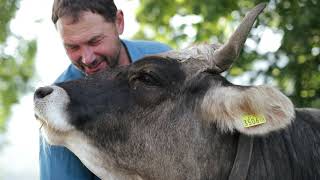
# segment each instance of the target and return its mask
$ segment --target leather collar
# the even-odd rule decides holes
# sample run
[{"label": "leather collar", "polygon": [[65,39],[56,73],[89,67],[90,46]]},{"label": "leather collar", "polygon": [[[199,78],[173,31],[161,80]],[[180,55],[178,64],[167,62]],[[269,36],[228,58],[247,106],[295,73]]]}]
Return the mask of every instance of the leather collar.
[{"label": "leather collar", "polygon": [[253,146],[253,137],[242,134],[240,134],[239,137],[237,151],[236,157],[230,174],[228,180],[245,180],[247,177],[250,164]]}]

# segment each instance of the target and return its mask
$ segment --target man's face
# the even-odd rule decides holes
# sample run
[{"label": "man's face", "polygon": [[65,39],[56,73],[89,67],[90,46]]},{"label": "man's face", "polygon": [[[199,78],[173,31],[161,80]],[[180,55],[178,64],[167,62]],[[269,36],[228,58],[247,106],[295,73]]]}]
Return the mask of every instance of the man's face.
[{"label": "man's face", "polygon": [[121,52],[121,48],[122,46],[120,41],[119,36],[123,31],[123,18],[122,13],[117,13],[117,17],[115,22],[107,22],[101,15],[94,13],[88,12],[84,12],[80,14],[78,21],[74,21],[73,17],[68,16],[62,17],[56,22],[57,29],[61,37],[67,54],[71,60],[76,66],[87,74],[92,74],[106,68],[113,67],[119,64],[124,64],[119,59]]}]

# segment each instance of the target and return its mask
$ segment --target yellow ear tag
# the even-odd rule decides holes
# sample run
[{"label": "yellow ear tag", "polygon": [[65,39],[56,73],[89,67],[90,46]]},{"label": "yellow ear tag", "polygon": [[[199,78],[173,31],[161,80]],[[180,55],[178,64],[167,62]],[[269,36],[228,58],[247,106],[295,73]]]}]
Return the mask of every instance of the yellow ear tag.
[{"label": "yellow ear tag", "polygon": [[243,115],[242,120],[244,127],[248,128],[254,126],[255,126],[266,123],[266,119],[262,116],[258,115]]}]

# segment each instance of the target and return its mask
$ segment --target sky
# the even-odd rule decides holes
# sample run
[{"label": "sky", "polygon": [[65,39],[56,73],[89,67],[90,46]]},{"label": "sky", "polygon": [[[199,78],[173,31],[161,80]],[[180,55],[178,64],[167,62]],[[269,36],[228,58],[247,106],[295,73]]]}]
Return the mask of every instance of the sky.
[{"label": "sky", "polygon": [[[33,87],[38,87],[51,84],[64,69],[69,65],[69,61],[64,51],[60,38],[51,21],[51,9],[53,0],[21,0],[20,6],[15,18],[10,24],[10,28],[13,33],[20,35],[25,39],[37,39],[38,50],[36,56],[36,76],[33,82]],[[14,105],[12,110],[13,114],[8,121],[8,129],[4,136],[6,145],[0,149],[0,180],[11,180],[15,179],[24,180],[28,180],[39,179],[39,166],[38,162],[39,142],[39,123],[35,120],[33,112],[33,91],[20,98],[19,104]],[[130,38],[137,30],[137,24],[134,18],[134,11],[138,6],[138,0],[126,1],[128,0],[116,0],[117,8],[124,10],[125,22],[125,30],[121,38]],[[7,51],[14,51],[18,42],[12,41],[11,46]]]}]

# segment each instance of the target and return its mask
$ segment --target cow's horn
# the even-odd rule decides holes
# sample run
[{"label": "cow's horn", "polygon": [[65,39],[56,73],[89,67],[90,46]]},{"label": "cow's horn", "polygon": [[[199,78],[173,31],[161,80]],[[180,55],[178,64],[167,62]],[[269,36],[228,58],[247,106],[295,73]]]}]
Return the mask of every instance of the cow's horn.
[{"label": "cow's horn", "polygon": [[222,46],[218,49],[214,51],[212,59],[215,67],[213,67],[216,71],[222,72],[228,69],[239,55],[243,46],[252,27],[257,17],[263,10],[266,6],[266,3],[261,3],[254,8],[249,12],[246,15],[244,19],[230,38],[227,43]]}]

